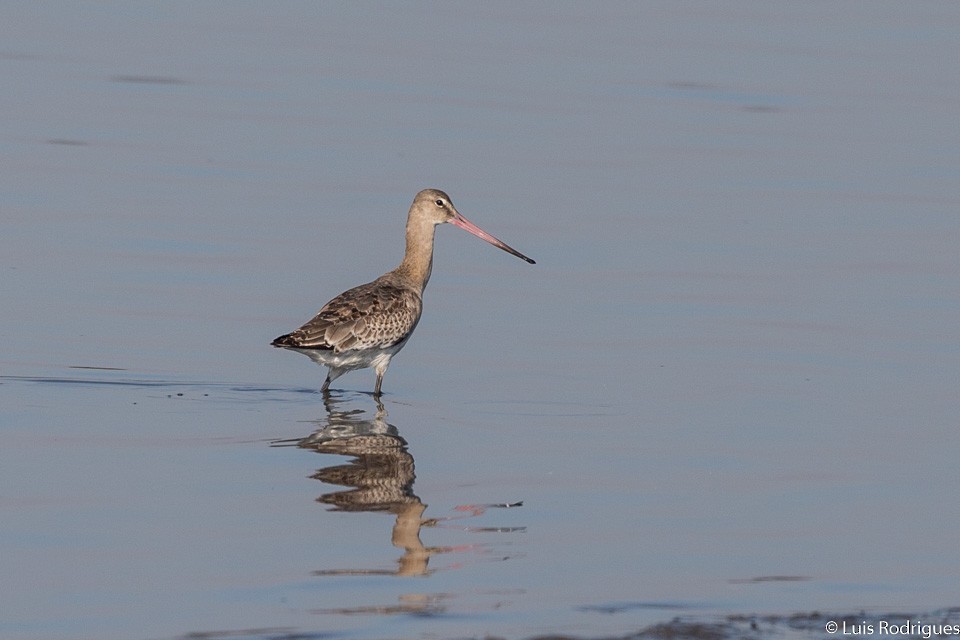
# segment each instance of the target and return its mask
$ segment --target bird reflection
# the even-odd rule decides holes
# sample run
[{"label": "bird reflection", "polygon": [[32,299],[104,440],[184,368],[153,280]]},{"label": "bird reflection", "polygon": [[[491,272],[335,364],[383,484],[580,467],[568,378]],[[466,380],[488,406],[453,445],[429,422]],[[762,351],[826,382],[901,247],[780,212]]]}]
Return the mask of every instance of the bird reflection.
[{"label": "bird reflection", "polygon": [[[273,446],[295,446],[326,454],[334,454],[352,457],[349,462],[321,468],[310,477],[325,483],[347,488],[322,494],[317,500],[334,511],[394,513],[395,519],[391,533],[391,543],[402,551],[395,568],[385,569],[352,568],[316,570],[312,573],[317,576],[370,575],[425,576],[434,572],[427,566],[434,555],[452,552],[475,554],[476,561],[510,560],[515,554],[495,553],[490,543],[461,544],[456,546],[426,547],[419,538],[423,527],[449,528],[479,534],[523,532],[525,527],[475,527],[458,525],[453,522],[482,516],[488,509],[520,507],[522,502],[458,506],[454,516],[424,519],[426,506],[414,492],[415,470],[414,459],[396,427],[386,421],[387,413],[380,399],[375,396],[376,412],[347,407],[347,397],[324,394],[327,417],[315,421],[317,429],[307,437],[273,442]],[[439,615],[445,611],[451,594],[406,593],[394,604],[318,610],[313,612],[348,615],[359,614],[387,614],[403,612],[419,615]],[[460,560],[449,568],[461,568],[471,563]]]},{"label": "bird reflection", "polygon": [[344,455],[353,457],[350,463],[322,468],[310,477],[329,484],[344,486],[351,489],[322,494],[316,501],[331,506],[334,511],[357,512],[386,512],[396,515],[391,537],[392,545],[403,550],[396,571],[357,569],[316,571],[315,575],[395,575],[406,576],[427,575],[429,556],[444,549],[427,549],[420,539],[420,530],[424,523],[422,517],[426,505],[412,492],[415,478],[414,459],[407,449],[407,442],[399,435],[396,427],[386,422],[386,411],[381,401],[376,399],[376,412],[371,419],[368,412],[359,409],[345,410],[338,407],[343,400],[327,395],[324,400],[328,415],[326,419],[317,421],[319,429],[297,442],[297,446],[325,453]]}]

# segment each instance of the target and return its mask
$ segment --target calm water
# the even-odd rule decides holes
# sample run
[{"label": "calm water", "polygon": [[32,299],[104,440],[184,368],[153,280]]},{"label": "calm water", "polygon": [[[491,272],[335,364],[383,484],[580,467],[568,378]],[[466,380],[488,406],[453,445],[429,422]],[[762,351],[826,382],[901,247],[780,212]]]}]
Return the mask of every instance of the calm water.
[{"label": "calm water", "polygon": [[[13,639],[354,638],[613,636],[680,619],[655,633],[825,637],[824,620],[850,614],[855,622],[952,619],[960,602],[958,381],[960,376],[960,6],[952,3],[602,3],[449,4],[67,3],[7,4],[0,22],[0,225],[0,338],[0,636]],[[304,357],[268,347],[342,289],[371,279],[400,261],[405,211],[417,190],[431,186],[447,189],[464,215],[538,261],[531,267],[451,227],[441,228],[424,319],[386,376],[382,408],[371,398],[372,371],[347,374],[328,404],[317,391],[325,373]]]}]

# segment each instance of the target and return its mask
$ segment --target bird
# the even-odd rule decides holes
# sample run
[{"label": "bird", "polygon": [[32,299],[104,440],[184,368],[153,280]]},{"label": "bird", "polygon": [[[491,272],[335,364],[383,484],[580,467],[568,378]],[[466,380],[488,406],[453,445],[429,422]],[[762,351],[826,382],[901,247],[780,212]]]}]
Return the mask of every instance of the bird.
[{"label": "bird", "polygon": [[320,391],[327,395],[332,382],[349,371],[372,367],[377,375],[373,396],[381,397],[383,378],[392,358],[406,345],[421,318],[423,293],[431,275],[435,230],[439,224],[450,223],[531,264],[535,261],[479,228],[459,213],[448,195],[439,189],[424,189],[416,195],[410,207],[406,225],[406,250],[400,265],[371,282],[347,290],[326,303],[314,317],[299,328],[272,341],[272,345],[305,354],[318,364],[327,366],[328,372]]}]

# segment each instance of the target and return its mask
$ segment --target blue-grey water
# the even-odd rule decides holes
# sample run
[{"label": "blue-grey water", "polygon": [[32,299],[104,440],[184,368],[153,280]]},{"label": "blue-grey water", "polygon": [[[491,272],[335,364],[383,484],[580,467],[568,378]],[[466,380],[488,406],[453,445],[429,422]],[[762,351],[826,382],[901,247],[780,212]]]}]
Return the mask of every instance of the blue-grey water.
[{"label": "blue-grey water", "polygon": [[[664,2],[631,3],[22,2],[4,4],[0,26],[0,637],[15,639],[332,638],[609,637],[638,633],[711,638],[756,635],[824,638],[827,619],[867,623],[953,620],[960,604],[960,548],[957,544],[960,437],[960,5],[944,2]],[[444,188],[465,216],[538,261],[532,267],[452,227],[441,227],[422,323],[386,375],[382,409],[370,395],[375,377],[369,369],[339,378],[329,403],[317,392],[325,372],[305,358],[269,346],[270,340],[304,322],[330,297],[398,264],[409,201],[423,187]]]}]

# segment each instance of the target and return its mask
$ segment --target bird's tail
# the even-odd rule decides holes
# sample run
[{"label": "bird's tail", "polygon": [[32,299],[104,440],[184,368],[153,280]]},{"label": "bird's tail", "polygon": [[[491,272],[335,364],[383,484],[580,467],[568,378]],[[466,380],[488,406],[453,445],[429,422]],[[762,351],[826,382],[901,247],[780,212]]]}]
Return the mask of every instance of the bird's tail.
[{"label": "bird's tail", "polygon": [[279,347],[293,347],[297,346],[297,342],[294,338],[292,333],[282,335],[274,339],[271,343],[272,346]]}]

